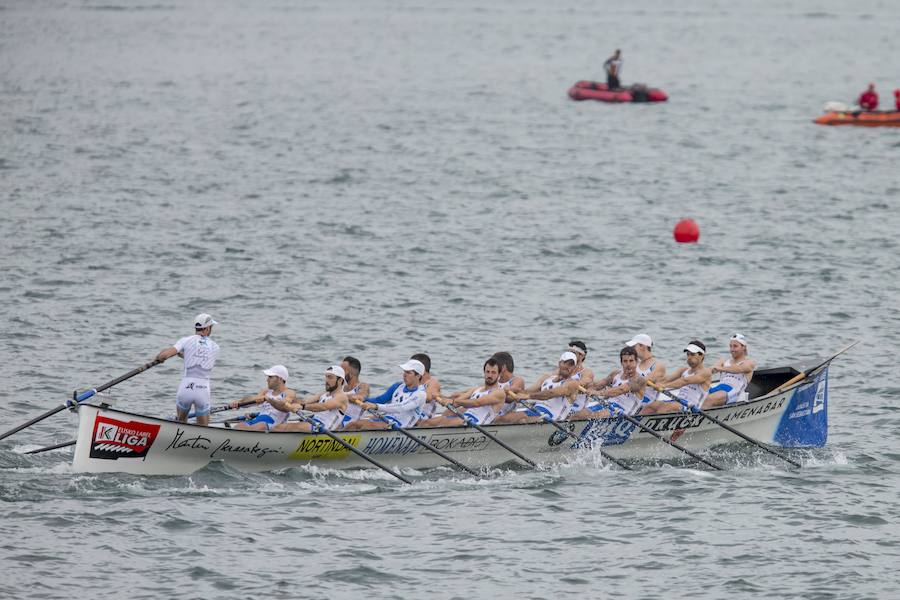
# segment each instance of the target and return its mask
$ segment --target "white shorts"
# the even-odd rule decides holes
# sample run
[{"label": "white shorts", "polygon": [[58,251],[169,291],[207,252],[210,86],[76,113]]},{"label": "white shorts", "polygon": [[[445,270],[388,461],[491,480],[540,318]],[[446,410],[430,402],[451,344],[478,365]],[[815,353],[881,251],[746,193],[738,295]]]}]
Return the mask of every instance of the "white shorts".
[{"label": "white shorts", "polygon": [[184,378],[179,387],[176,397],[176,408],[182,412],[190,413],[193,406],[194,416],[207,416],[210,412],[210,382],[206,379]]}]

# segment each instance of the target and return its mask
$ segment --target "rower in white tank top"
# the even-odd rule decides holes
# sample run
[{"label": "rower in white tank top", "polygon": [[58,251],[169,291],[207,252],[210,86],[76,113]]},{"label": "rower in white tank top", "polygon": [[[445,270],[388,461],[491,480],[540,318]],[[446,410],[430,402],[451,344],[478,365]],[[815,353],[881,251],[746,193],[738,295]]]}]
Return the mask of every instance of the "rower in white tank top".
[{"label": "rower in white tank top", "polygon": [[[467,419],[479,425],[488,425],[500,414],[495,409],[496,405],[483,405],[485,406],[472,407],[467,409],[464,414]],[[482,387],[471,394],[469,399],[473,400],[487,396],[495,390]]]},{"label": "rower in white tank top", "polygon": [[[722,371],[720,375],[720,380],[715,386],[709,389],[708,394],[711,394],[717,391],[724,391],[727,397],[726,404],[731,404],[740,401],[742,395],[749,383],[751,377],[746,373],[733,373]],[[735,363],[730,357],[724,362],[723,366],[730,367],[744,364],[744,360]]]},{"label": "rower in white tank top", "polygon": [[[609,398],[607,402],[613,414],[621,411],[628,415],[632,415],[636,412],[643,401],[643,398],[639,396],[634,392],[629,390],[628,392]],[[624,377],[624,372],[620,371],[614,378],[610,387],[616,387],[621,385],[630,383],[630,379]]]},{"label": "rower in white tank top", "polygon": [[[336,429],[343,424],[345,415],[340,409],[332,409],[313,413],[311,419],[321,428],[328,430]],[[325,403],[333,398],[333,393],[326,392],[320,395],[318,403]]]},{"label": "rower in white tank top", "polygon": [[[694,383],[679,387],[675,395],[679,398],[686,401],[691,408],[699,408],[706,397],[707,392],[700,383]],[[692,376],[696,372],[691,369],[686,369],[680,377],[685,378]]]},{"label": "rower in white tank top", "polygon": [[[571,405],[567,397],[563,395],[554,397],[544,400],[539,400],[534,403],[535,409],[538,414],[532,416],[538,416],[545,415],[556,421],[564,420],[568,414]],[[557,389],[569,380],[568,378],[556,382],[554,377],[547,377],[541,385],[541,391]],[[530,410],[528,414],[532,414]]]},{"label": "rower in white tank top", "polygon": [[[574,400],[571,404],[570,408],[567,412],[567,414],[573,414],[580,411],[586,407],[589,399],[588,395],[581,393],[576,395]],[[583,379],[582,375],[583,371],[579,371],[570,378],[571,380],[580,381]]]},{"label": "rower in white tank top", "polygon": [[[518,403],[514,401],[506,401],[500,408],[497,416],[502,416],[512,411],[517,407]],[[498,382],[499,387],[504,390],[509,389],[512,382],[511,379],[505,382]]]},{"label": "rower in white tank top", "polygon": [[[636,370],[638,375],[645,379],[647,379],[652,372],[658,362],[654,359],[646,368],[642,368],[639,362]],[[645,389],[643,401],[648,402],[656,401],[658,398],[659,392],[651,386],[647,385]]]},{"label": "rower in white tank top", "polygon": [[286,395],[285,391],[275,396],[271,390],[268,390],[265,397],[266,401],[261,404],[256,412],[258,412],[257,419],[259,415],[267,415],[272,419],[272,423],[269,425],[276,425],[285,422],[289,415],[289,413],[279,410],[272,405],[268,400],[284,401]]},{"label": "rower in white tank top", "polygon": [[[344,413],[343,425],[359,420],[362,415],[362,410],[360,406],[352,402],[349,402]],[[345,390],[345,394],[349,396],[359,394],[361,386],[361,383],[356,383],[358,384],[349,390]]]}]

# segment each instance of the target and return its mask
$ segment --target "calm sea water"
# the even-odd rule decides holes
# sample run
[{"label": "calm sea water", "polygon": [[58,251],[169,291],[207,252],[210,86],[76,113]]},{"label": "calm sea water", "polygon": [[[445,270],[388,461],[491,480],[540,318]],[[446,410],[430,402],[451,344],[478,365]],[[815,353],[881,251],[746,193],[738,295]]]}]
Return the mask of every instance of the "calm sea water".
[{"label": "calm sea water", "polygon": [[[446,389],[477,383],[482,360],[495,350],[509,349],[529,382],[552,365],[569,338],[586,339],[595,370],[612,370],[621,344],[639,330],[653,335],[660,356],[675,366],[683,343],[696,336],[721,356],[735,330],[748,335],[754,357],[768,367],[831,352],[858,338],[864,342],[832,365],[830,444],[821,450],[795,452],[806,467],[797,473],[742,447],[715,451],[731,468],[721,474],[665,463],[625,473],[589,454],[544,471],[501,468],[476,480],[447,469],[416,473],[409,488],[376,471],[302,470],[248,476],[217,464],[186,478],[73,474],[68,450],[26,457],[22,452],[74,437],[74,417],[64,412],[0,443],[0,597],[51,598],[98,595],[135,598],[357,597],[544,598],[565,593],[591,598],[897,598],[900,391],[892,374],[900,331],[898,131],[820,128],[810,123],[826,100],[850,101],[871,80],[888,102],[898,76],[900,7],[890,2],[589,2],[164,2],[6,2],[0,3],[0,412],[4,430],[141,364],[189,330],[196,312],[213,313],[222,354],[214,379],[214,404],[237,398],[262,386],[261,368],[284,362],[299,389],[316,389],[324,367],[349,352],[363,360],[363,377],[381,389],[397,377],[391,367],[415,352],[428,352]],[[624,51],[623,81],[658,85],[671,95],[668,104],[621,106],[570,102],[564,92],[575,80],[602,78],[602,62],[616,46]],[[110,390],[118,407],[149,414],[171,415],[180,367],[174,361]],[[671,226],[686,215],[699,221],[701,244],[674,245]]]}]

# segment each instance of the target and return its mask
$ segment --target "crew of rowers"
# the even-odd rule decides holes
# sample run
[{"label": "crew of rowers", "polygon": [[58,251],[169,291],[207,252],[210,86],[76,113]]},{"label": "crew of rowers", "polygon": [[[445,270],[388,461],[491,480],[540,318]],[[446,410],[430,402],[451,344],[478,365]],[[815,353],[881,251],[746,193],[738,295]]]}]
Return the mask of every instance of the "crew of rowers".
[{"label": "crew of rowers", "polygon": [[[361,362],[350,355],[324,370],[324,391],[302,397],[287,386],[289,375],[287,368],[278,364],[264,371],[267,387],[230,404],[231,408],[257,403],[256,413],[234,428],[267,431],[369,430],[377,429],[526,423],[604,418],[623,414],[642,415],[711,408],[744,400],[756,365],[748,354],[748,341],[742,334],[734,334],[729,341],[729,354],[710,367],[705,366],[706,347],[701,341],[691,340],[684,348],[686,364],[667,374],[665,364],[654,356],[651,336],[639,333],[619,351],[619,367],[598,380],[586,364],[587,344],[573,340],[561,355],[555,368],[527,387],[523,378],[514,374],[514,358],[507,352],[497,352],[483,363],[483,384],[444,396],[439,381],[430,374],[431,362],[427,354],[414,354],[401,366],[402,379],[377,396],[370,393],[370,386],[360,381]],[[209,423],[209,376],[219,348],[209,337],[215,321],[204,313],[196,318],[195,333],[156,355],[161,361],[177,354],[185,358],[185,375],[176,400],[179,421],[185,421],[192,407],[199,425]],[[197,378],[201,368],[207,368],[205,381]],[[293,413],[299,414],[301,421],[288,420]],[[712,385],[713,374],[719,374],[718,384]]]}]

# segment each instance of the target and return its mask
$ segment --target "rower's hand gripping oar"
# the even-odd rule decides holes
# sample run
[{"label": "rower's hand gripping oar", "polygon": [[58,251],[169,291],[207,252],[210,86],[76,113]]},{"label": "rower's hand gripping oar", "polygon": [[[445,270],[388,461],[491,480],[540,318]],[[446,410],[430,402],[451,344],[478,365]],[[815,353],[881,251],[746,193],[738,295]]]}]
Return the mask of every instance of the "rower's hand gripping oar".
[{"label": "rower's hand gripping oar", "polygon": [[466,426],[470,426],[476,429],[497,444],[510,452],[529,465],[536,468],[538,466],[534,462],[523,455],[502,441],[497,437],[486,430],[480,425],[476,423],[471,419],[467,417],[456,409],[452,404],[449,403],[445,405],[447,409],[457,416],[462,419]]},{"label": "rower's hand gripping oar", "polygon": [[[550,418],[549,416],[541,415],[544,422],[550,424],[558,430],[578,442],[584,441],[580,437],[569,431]],[[625,470],[632,470],[627,464],[613,457],[599,447],[597,449],[601,456]],[[541,413],[535,408],[535,404],[519,398],[512,392],[508,392],[507,397],[533,411],[539,414]]]},{"label": "rower's hand gripping oar", "polygon": [[380,412],[366,408],[362,402],[356,402],[361,406],[363,411],[374,416],[379,420],[389,425],[392,430],[399,432],[415,442],[420,446],[436,454],[448,462],[476,477],[480,477],[478,473],[467,466],[449,456],[442,451],[421,440],[405,429],[396,425],[385,418]]},{"label": "rower's hand gripping oar", "polygon": [[345,448],[371,464],[395,477],[406,484],[411,484],[412,482],[403,476],[362,452],[329,430],[321,426],[310,417],[306,416],[297,410],[297,414],[301,420],[311,425],[313,432],[325,434]]},{"label": "rower's hand gripping oar", "polygon": [[96,388],[79,393],[77,391],[73,392],[73,398],[60,406],[50,410],[39,416],[0,435],[0,440],[4,439],[61,411],[67,408],[76,406],[80,403],[107,389],[159,364],[163,361],[156,359],[131,371]]},{"label": "rower's hand gripping oar", "polygon": [[838,356],[844,353],[859,343],[861,342],[858,340],[840,350],[829,358],[816,366],[806,370],[778,387],[771,393],[778,393],[794,384],[803,380],[811,374],[832,361]]},{"label": "rower's hand gripping oar", "polygon": [[691,406],[688,402],[678,397],[666,389],[661,385],[647,379],[647,384],[666,396],[682,405],[686,410],[700,414],[710,421],[718,425],[733,434],[749,442],[759,448],[769,453],[774,455],[797,468],[801,468],[801,464],[770,448],[709,414],[700,408]]},{"label": "rower's hand gripping oar", "polygon": [[661,441],[669,445],[700,462],[716,470],[724,470],[723,468],[707,460],[657,432],[642,423],[637,419],[628,414],[620,408],[612,407],[608,400],[592,393],[584,387],[580,387],[579,391],[600,402],[610,413],[613,417],[620,417],[631,423],[643,431],[649,433]]}]

